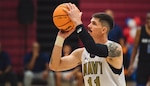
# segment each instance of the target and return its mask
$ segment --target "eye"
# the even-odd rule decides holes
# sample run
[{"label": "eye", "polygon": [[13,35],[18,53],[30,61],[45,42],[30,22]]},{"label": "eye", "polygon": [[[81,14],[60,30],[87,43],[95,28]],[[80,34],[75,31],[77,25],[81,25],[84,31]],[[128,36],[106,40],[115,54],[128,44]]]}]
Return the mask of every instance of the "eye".
[{"label": "eye", "polygon": [[97,25],[96,22],[92,22],[93,25]]}]

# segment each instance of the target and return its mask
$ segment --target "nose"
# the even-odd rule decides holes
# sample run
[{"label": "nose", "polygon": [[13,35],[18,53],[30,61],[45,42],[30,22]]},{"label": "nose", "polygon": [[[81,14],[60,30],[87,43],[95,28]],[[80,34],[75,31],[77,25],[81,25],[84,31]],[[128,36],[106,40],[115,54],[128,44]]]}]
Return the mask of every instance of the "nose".
[{"label": "nose", "polygon": [[87,27],[90,28],[91,24],[90,22]]}]

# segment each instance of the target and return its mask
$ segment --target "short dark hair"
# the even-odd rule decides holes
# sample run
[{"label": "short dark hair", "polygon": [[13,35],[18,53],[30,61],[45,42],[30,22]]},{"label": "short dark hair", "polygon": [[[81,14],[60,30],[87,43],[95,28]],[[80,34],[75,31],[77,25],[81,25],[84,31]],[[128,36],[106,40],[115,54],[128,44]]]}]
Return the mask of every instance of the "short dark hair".
[{"label": "short dark hair", "polygon": [[97,18],[98,18],[100,22],[105,23],[107,23],[110,30],[114,27],[114,22],[112,18],[107,14],[102,12],[98,12],[100,13],[96,13],[92,15],[92,17]]}]

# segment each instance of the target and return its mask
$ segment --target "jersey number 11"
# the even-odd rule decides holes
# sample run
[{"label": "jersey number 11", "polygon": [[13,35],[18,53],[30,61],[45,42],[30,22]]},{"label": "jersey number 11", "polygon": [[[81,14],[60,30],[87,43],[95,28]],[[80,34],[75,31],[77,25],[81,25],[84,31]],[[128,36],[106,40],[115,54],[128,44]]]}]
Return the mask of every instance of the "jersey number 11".
[{"label": "jersey number 11", "polygon": [[[96,79],[94,80],[94,84],[96,84],[96,86],[100,86],[100,79],[99,79],[99,76],[96,77]],[[89,86],[93,86],[92,84],[92,78],[91,77],[89,77],[88,82],[89,83]],[[95,86],[95,85],[94,86]]]}]

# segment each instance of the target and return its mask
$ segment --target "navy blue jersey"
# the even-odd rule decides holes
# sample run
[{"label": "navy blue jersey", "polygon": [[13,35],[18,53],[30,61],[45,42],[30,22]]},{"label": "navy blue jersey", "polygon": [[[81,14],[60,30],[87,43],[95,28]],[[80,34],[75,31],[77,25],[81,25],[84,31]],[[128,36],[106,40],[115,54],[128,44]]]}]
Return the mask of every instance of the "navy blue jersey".
[{"label": "navy blue jersey", "polygon": [[2,51],[1,53],[0,51],[0,70],[3,71],[10,65],[11,65],[10,57],[9,56],[6,52]]},{"label": "navy blue jersey", "polygon": [[[40,53],[38,57],[35,62],[34,68],[31,70],[34,72],[40,72],[46,69],[46,64],[50,63],[49,62],[49,56],[45,53]],[[24,58],[24,63],[25,69],[26,71],[26,65],[30,62],[32,57],[32,53],[27,53],[29,54],[26,54]]]},{"label": "navy blue jersey", "polygon": [[122,37],[123,39],[123,33],[121,28],[117,25],[115,25],[113,29],[111,29],[108,35],[108,39],[115,42],[119,43],[119,41]]},{"label": "navy blue jersey", "polygon": [[141,33],[139,43],[139,49],[140,47],[139,52],[139,57],[140,63],[141,61],[144,62],[148,62],[149,64],[150,60],[150,36],[146,31],[146,30],[145,26],[142,26],[141,31]]}]

